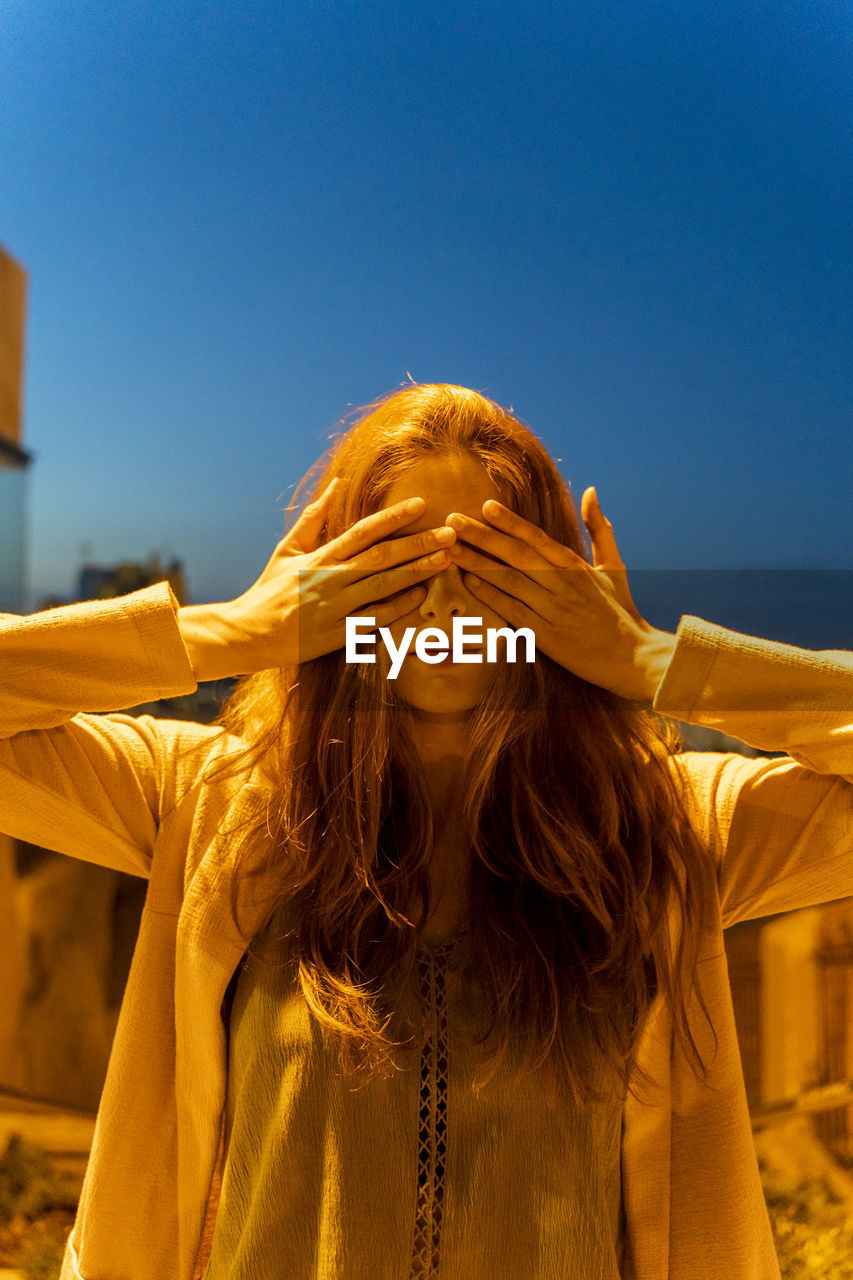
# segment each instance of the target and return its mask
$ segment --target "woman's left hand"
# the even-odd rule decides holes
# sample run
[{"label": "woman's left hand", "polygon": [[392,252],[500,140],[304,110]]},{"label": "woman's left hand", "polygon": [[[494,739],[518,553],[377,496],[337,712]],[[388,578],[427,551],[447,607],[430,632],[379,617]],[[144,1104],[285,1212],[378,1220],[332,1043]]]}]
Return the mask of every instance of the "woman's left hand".
[{"label": "woman's left hand", "polygon": [[590,533],[594,565],[550,537],[543,530],[491,499],[481,508],[488,524],[454,512],[446,520],[460,539],[449,549],[452,560],[464,573],[467,589],[513,628],[528,627],[535,631],[536,648],[581,678],[631,700],[652,701],[676,638],[651,626],[636,609],[610,522],[602,514],[594,488],[587,488],[581,501],[582,518]]}]

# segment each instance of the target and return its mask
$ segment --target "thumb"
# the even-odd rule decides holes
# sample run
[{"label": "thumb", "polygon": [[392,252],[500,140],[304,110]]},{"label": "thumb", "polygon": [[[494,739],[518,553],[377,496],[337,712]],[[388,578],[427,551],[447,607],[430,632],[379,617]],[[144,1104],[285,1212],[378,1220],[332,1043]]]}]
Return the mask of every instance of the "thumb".
[{"label": "thumb", "polygon": [[595,486],[590,486],[583,493],[581,503],[581,514],[590,536],[592,546],[594,567],[609,568],[624,567],[618,549],[611,522],[604,516],[599,503]]},{"label": "thumb", "polygon": [[637,622],[646,625],[633,600],[628,583],[626,569],[619,552],[611,522],[604,516],[599,504],[596,491],[593,485],[585,490],[581,504],[582,518],[589,531],[592,545],[594,568],[603,570],[612,583],[617,600]]},{"label": "thumb", "polygon": [[294,554],[306,553],[315,549],[326,518],[331,497],[337,489],[341,478],[336,475],[319,496],[305,507],[293,527],[283,540],[281,545]]}]

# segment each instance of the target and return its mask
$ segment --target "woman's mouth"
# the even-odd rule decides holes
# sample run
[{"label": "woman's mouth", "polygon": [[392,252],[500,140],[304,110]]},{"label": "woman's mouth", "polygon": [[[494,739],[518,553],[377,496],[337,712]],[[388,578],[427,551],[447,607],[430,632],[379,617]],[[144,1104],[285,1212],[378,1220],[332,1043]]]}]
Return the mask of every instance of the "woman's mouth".
[{"label": "woman's mouth", "polygon": [[[455,661],[450,650],[440,657],[436,657],[431,662],[423,664],[429,666],[450,666],[459,667],[471,665],[475,665],[475,662],[463,661]],[[475,659],[479,663],[483,662],[482,651],[475,651],[471,653],[466,653],[466,658]]]}]

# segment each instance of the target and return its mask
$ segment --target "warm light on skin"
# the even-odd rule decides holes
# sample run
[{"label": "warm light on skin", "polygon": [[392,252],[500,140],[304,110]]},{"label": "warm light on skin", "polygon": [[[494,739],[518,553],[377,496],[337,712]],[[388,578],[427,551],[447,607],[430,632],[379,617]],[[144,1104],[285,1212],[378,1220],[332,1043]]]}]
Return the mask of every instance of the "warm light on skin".
[{"label": "warm light on skin", "polygon": [[[499,671],[498,663],[430,664],[419,661],[412,644],[394,684],[394,692],[411,708],[414,725],[430,726],[436,731],[421,739],[437,745],[440,739],[448,746],[464,744],[464,726],[472,711],[485,695]],[[406,534],[441,527],[450,513],[458,512],[488,524],[481,507],[489,498],[504,501],[504,496],[489,478],[485,468],[468,453],[425,458],[394,483],[382,501],[385,507],[419,495],[427,503],[421,516],[406,527]],[[394,642],[399,646],[407,627],[415,626],[418,631],[438,627],[450,635],[454,616],[481,617],[482,629],[507,627],[507,623],[466,589],[460,568],[452,561],[424,583],[428,593],[420,605],[389,626]],[[501,640],[498,652],[507,651]]]}]

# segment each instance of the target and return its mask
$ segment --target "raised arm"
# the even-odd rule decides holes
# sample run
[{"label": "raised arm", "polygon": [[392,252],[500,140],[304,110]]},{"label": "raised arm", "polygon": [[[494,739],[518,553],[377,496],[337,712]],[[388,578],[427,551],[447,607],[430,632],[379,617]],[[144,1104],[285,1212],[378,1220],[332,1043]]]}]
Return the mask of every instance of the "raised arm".
[{"label": "raised arm", "polygon": [[537,648],[578,676],[628,699],[649,702],[661,714],[717,729],[764,750],[788,753],[772,760],[750,760],[735,754],[686,752],[672,759],[692,787],[695,820],[717,859],[725,923],[853,895],[853,654],[845,651],[813,651],[737,633],[690,616],[682,616],[675,636],[651,627],[636,610],[610,522],[603,515],[592,487],[583,494],[582,511],[592,544],[593,564],[499,502],[484,503],[482,522],[456,513],[447,517],[460,540],[450,551],[470,590],[512,626],[534,628]]},{"label": "raised arm", "polygon": [[81,603],[28,616],[0,615],[0,831],[29,842],[138,875],[147,875],[160,815],[172,784],[169,761],[175,738],[210,733],[206,727],[121,714],[120,709],[195,690],[196,680],[176,622],[177,602],[167,582],[113,600]]},{"label": "raised arm", "polygon": [[681,617],[670,657],[654,694],[653,709],[674,718],[716,729],[764,751],[784,751],[813,770],[853,780],[853,652],[841,650],[809,650],[736,632],[689,615]]},{"label": "raised arm", "polygon": [[770,759],[750,759],[734,753],[686,752],[672,762],[686,774],[695,795],[697,817],[718,863],[724,925],[853,895],[853,653],[835,650],[812,651],[731,631],[689,615],[680,618],[674,651],[654,698],[654,710],[679,719],[715,728],[763,750],[787,753]]},{"label": "raised arm", "polygon": [[116,599],[79,603],[26,616],[0,614],[0,737],[6,738],[26,730],[52,728],[80,712],[112,711],[195,690],[197,682],[176,622],[177,602],[167,581]]}]

